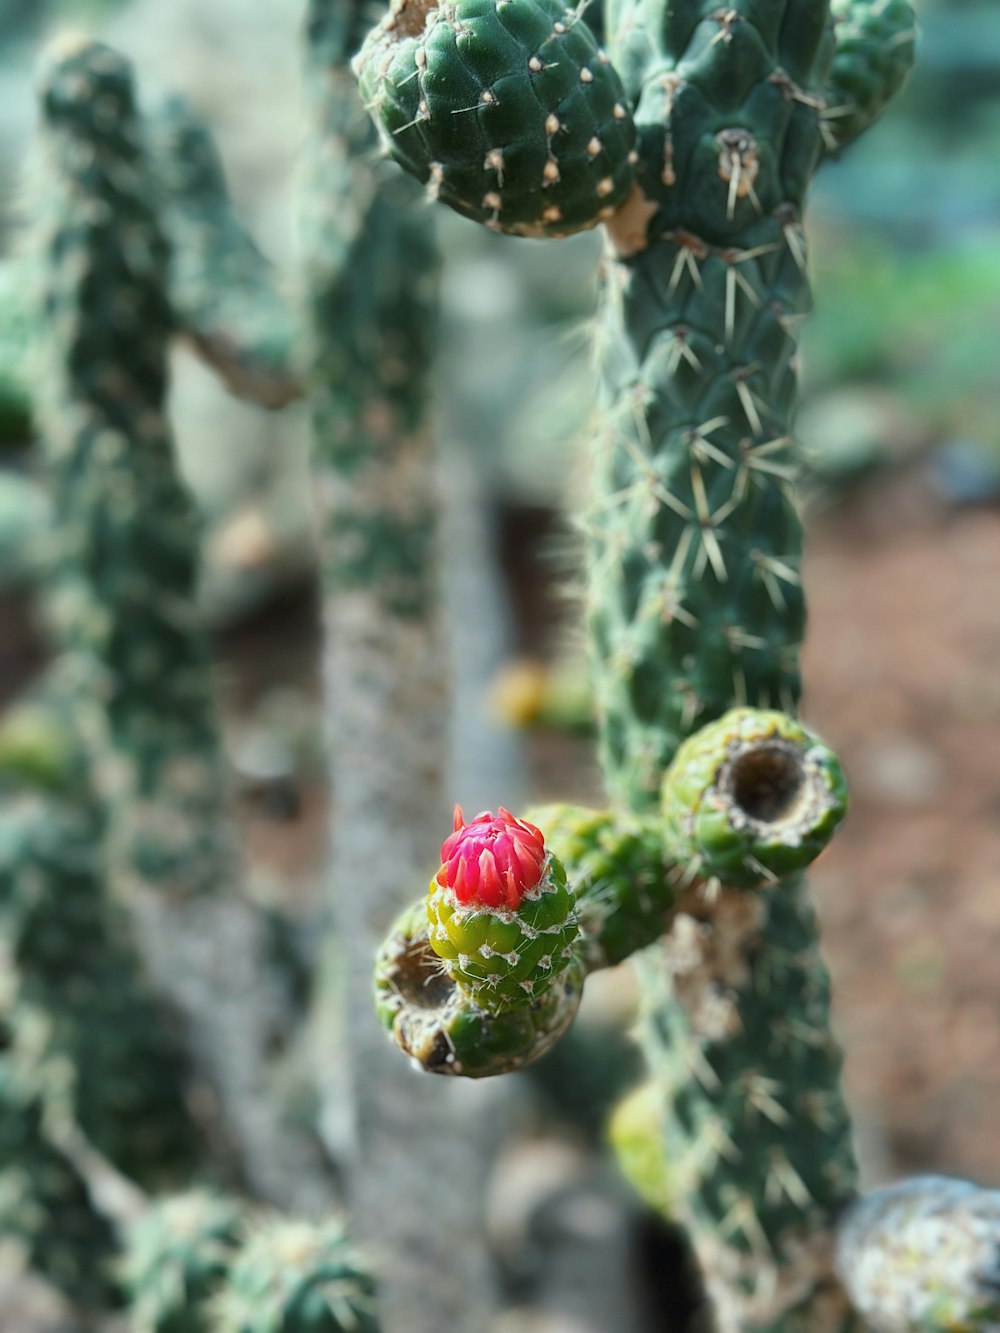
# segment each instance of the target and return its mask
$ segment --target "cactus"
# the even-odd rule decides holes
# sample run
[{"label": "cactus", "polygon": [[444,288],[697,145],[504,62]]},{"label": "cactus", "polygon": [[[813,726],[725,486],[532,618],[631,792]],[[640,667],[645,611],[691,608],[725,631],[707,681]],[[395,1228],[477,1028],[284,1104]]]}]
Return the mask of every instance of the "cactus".
[{"label": "cactus", "polygon": [[[833,754],[799,724],[777,713],[738,708],[693,736],[663,779],[664,811],[656,816],[632,816],[568,806],[542,808],[521,821],[502,808],[497,816],[485,812],[467,825],[456,807],[454,832],[441,844],[442,866],[431,881],[427,899],[402,915],[376,957],[376,1006],[380,1019],[400,1047],[428,1071],[477,1078],[519,1069],[545,1053],[570,1024],[579,1003],[585,972],[614,964],[656,940],[673,923],[719,899],[721,868],[750,893],[734,893],[748,919],[760,912],[761,890],[776,883],[775,863],[790,871],[810,863],[827,843],[845,810],[843,776]],[[549,830],[548,848],[537,823]]]},{"label": "cactus", "polygon": [[178,476],[164,407],[167,347],[176,323],[168,298],[168,256],[129,66],[108,48],[75,40],[55,48],[41,77],[41,153],[33,207],[32,258],[42,276],[38,356],[45,392],[37,403],[57,536],[49,581],[50,618],[76,689],[77,726],[88,756],[90,779],[104,816],[110,884],[128,906],[142,956],[154,982],[183,1016],[188,1049],[224,1108],[215,1132],[235,1143],[255,1187],[283,1204],[324,1198],[324,1174],[312,1142],[287,1127],[262,1091],[270,1053],[289,1026],[289,998],[268,964],[264,923],[238,893],[239,866],[227,807],[227,783],[215,709],[210,649],[193,604],[199,523]]},{"label": "cactus", "polygon": [[[566,863],[570,886],[579,867],[580,956],[599,966],[662,933],[663,945],[642,960],[644,1044],[655,1080],[651,1097],[669,1160],[671,1202],[694,1244],[710,1308],[705,1317],[720,1333],[858,1329],[860,1311],[889,1327],[989,1326],[990,1305],[972,1272],[972,1242],[953,1267],[960,1291],[949,1306],[914,1277],[907,1299],[887,1314],[856,1276],[861,1258],[848,1246],[841,1276],[834,1269],[837,1219],[857,1191],[848,1117],[839,1086],[841,1056],[829,1030],[829,986],[801,870],[815,852],[796,825],[801,811],[822,843],[844,812],[840,773],[792,720],[800,694],[798,651],[804,623],[799,522],[790,488],[797,461],[792,435],[797,327],[809,309],[802,207],[816,165],[870,126],[896,91],[913,59],[913,14],[905,0],[738,0],[730,6],[615,0],[605,14],[609,53],[638,133],[635,186],[608,219],[597,339],[603,418],[595,452],[588,532],[588,622],[604,775],[614,804],[608,812],[531,812]],[[501,42],[477,15],[452,5],[418,8],[401,0],[357,62],[362,88],[393,156],[437,195],[485,224],[502,227],[494,142],[482,137],[493,116],[512,118],[507,143],[534,143],[536,108],[519,118],[524,52],[516,54],[510,96],[478,74],[463,87],[465,50],[489,49],[500,65]],[[747,706],[766,711],[747,763],[739,739]],[[444,107],[477,106],[469,129],[439,119]],[[785,781],[785,745],[795,748],[794,782]],[[755,789],[749,801],[739,790],[748,773]]]},{"label": "cactus", "polygon": [[369,37],[355,61],[363,97],[377,119],[387,149],[400,164],[428,185],[429,192],[463,214],[498,230],[526,236],[563,236],[607,220],[631,192],[636,161],[634,124],[626,108],[621,83],[582,16],[557,0],[504,0],[499,4],[468,0],[424,8],[399,0]]},{"label": "cactus", "polygon": [[9,799],[0,814],[0,937],[10,957],[9,1054],[23,1080],[50,1100],[58,1099],[97,1149],[114,1165],[144,1184],[168,1184],[192,1170],[197,1134],[181,1099],[180,1056],[175,1035],[143,977],[120,909],[108,901],[103,880],[100,824],[93,811],[45,796],[23,794]]},{"label": "cactus", "polygon": [[244,1226],[244,1209],[238,1202],[207,1191],[195,1190],[167,1197],[151,1206],[129,1229],[126,1252],[122,1264],[123,1283],[129,1298],[130,1326],[138,1333],[209,1333],[208,1308],[222,1285],[237,1253]]},{"label": "cactus", "polygon": [[283,407],[302,392],[294,359],[298,329],[290,302],[282,296],[272,269],[238,219],[229,197],[224,169],[210,131],[184,99],[174,96],[162,101],[146,119],[152,169],[164,201],[163,224],[171,241],[170,293],[173,310],[181,330],[234,393],[269,408]]},{"label": "cactus", "polygon": [[842,1222],[838,1251],[839,1267],[854,1303],[874,1333],[918,1333],[922,1330],[992,1330],[1000,1319],[1000,1191],[981,1189],[966,1182],[937,1177],[918,1177],[876,1190],[853,1205]]},{"label": "cactus", "polygon": [[367,1267],[361,1264],[338,1221],[316,1225],[276,1219],[258,1221],[230,1269],[226,1283],[213,1306],[211,1327],[219,1333],[379,1333],[374,1313],[375,1286]]}]

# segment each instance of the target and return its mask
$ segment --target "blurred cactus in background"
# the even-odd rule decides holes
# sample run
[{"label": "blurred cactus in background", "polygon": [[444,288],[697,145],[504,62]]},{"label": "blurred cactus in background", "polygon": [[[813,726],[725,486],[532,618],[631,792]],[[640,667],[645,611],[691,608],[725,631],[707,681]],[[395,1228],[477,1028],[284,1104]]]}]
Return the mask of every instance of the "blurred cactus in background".
[{"label": "blurred cactus in background", "polygon": [[[795,420],[799,330],[811,307],[803,208],[814,173],[878,120],[913,64],[915,27],[909,0],[614,0],[585,12],[552,0],[395,0],[379,24],[361,0],[307,0],[303,29],[304,116],[297,271],[287,278],[266,259],[238,216],[214,139],[187,101],[169,94],[141,107],[131,65],[111,47],[73,36],[53,43],[39,72],[39,119],[19,253],[0,267],[0,446],[38,438],[34,467],[0,476],[0,576],[33,587],[52,646],[48,666],[0,721],[0,1244],[69,1299],[90,1330],[120,1321],[140,1333],[475,1333],[499,1327],[479,1204],[500,1133],[476,1084],[570,1049],[589,978],[635,956],[646,1080],[618,1105],[609,1132],[625,1176],[675,1230],[691,1333],[987,1333],[1000,1319],[997,1193],[937,1176],[861,1193],[830,1012],[830,987],[804,873],[837,832],[848,802],[839,758],[798,716],[804,620]],[[442,842],[448,707],[440,541],[449,479],[436,458],[430,410],[442,264],[430,200],[509,236],[556,239],[603,225],[595,347],[599,401],[582,532],[590,685],[551,691],[530,671],[498,687],[509,714],[595,731],[607,803],[461,813]],[[312,427],[330,818],[329,864],[316,946],[289,962],[286,925],[249,893],[218,712],[213,651],[196,603],[202,522],[179,472],[167,409],[168,354],[185,343],[234,395],[270,412],[300,401]]]}]

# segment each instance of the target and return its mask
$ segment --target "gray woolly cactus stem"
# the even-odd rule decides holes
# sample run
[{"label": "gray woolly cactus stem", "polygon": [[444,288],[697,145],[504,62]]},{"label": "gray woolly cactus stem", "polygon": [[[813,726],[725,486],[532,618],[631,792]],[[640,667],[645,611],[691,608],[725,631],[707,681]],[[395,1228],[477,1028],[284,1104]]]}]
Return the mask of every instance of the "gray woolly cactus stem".
[{"label": "gray woolly cactus stem", "polygon": [[320,1202],[325,1196],[323,1170],[310,1144],[286,1129],[265,1090],[267,1063],[289,1025],[289,1001],[267,966],[262,923],[239,892],[208,644],[193,603],[199,529],[191,500],[178,477],[164,408],[167,345],[175,327],[167,296],[167,248],[157,219],[129,65],[107,47],[72,40],[53,50],[40,78],[41,130],[32,237],[41,279],[39,381],[46,389],[39,410],[58,538],[51,575],[53,623],[76,676],[77,710],[95,786],[106,813],[111,882],[130,907],[145,962],[156,985],[183,1016],[194,1063],[220,1099],[219,1135],[234,1144],[251,1187],[273,1202]]},{"label": "gray woolly cactus stem", "polygon": [[184,99],[174,96],[157,106],[146,120],[152,166],[164,203],[163,222],[171,243],[170,297],[179,328],[235,395],[269,408],[280,408],[300,395],[301,387],[295,357],[299,329],[291,302],[281,292],[276,274],[233,210],[221,159],[209,129]]},{"label": "gray woolly cactus stem", "polygon": [[[327,689],[333,802],[330,903],[341,947],[332,963],[339,993],[328,1005],[343,1052],[329,1068],[328,1123],[343,1123],[345,1094],[353,1101],[353,1123],[334,1149],[342,1155],[357,1231],[375,1253],[388,1252],[380,1309],[389,1333],[438,1333],[442,1328],[485,1329],[492,1298],[478,1209],[490,1152],[468,1119],[459,1127],[463,1090],[419,1079],[389,1050],[371,1012],[370,955],[399,909],[415,866],[431,863],[443,801],[445,726],[437,546],[439,499],[428,420],[428,375],[434,340],[438,261],[430,217],[414,185],[378,159],[377,142],[347,66],[365,30],[365,6],[358,0],[310,0],[306,20],[306,77],[312,124],[301,210],[302,274],[309,329],[309,386],[321,520]],[[463,1180],[462,1188],[438,1191],[428,1210],[427,1178]]]}]

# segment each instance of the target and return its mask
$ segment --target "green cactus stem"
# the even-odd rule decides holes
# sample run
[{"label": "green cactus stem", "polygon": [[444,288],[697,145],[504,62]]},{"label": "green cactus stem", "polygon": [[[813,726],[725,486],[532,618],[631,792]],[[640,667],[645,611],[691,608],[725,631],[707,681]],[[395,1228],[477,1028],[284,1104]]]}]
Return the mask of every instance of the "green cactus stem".
[{"label": "green cactus stem", "polygon": [[190,893],[211,891],[225,874],[231,858],[208,644],[193,609],[199,527],[192,502],[178,480],[164,407],[167,344],[174,326],[166,295],[167,248],[150,202],[155,197],[144,162],[130,69],[108,48],[79,44],[57,48],[42,72],[39,182],[34,197],[32,242],[42,267],[39,383],[46,387],[38,407],[59,540],[52,572],[52,613],[59,635],[84,666],[95,697],[106,697],[109,738],[116,760],[95,769],[96,780],[122,815],[110,827],[122,859],[141,875]]},{"label": "green cactus stem", "polygon": [[342,1222],[334,1220],[313,1224],[275,1218],[256,1222],[232,1265],[212,1311],[211,1328],[217,1333],[381,1333],[375,1311],[375,1282],[367,1265],[363,1263],[348,1240]]},{"label": "green cactus stem", "polygon": [[182,1100],[181,1061],[176,1036],[142,975],[121,909],[107,900],[100,854],[100,822],[92,811],[44,796],[9,796],[0,812],[0,940],[9,956],[9,1055],[25,1082],[59,1105],[110,1163],[143,1184],[162,1186],[186,1175],[194,1166],[198,1136]]},{"label": "green cactus stem", "polygon": [[876,1190],[853,1205],[841,1222],[838,1249],[838,1268],[853,1302],[873,1333],[989,1333],[1000,1325],[1000,1193],[957,1180],[938,1177],[917,1177]]},{"label": "green cactus stem", "polygon": [[283,407],[302,392],[293,356],[299,332],[291,302],[281,293],[276,275],[236,215],[229,194],[223,165],[210,130],[184,99],[174,96],[161,103],[149,116],[147,126],[153,171],[164,202],[163,222],[171,243],[170,298],[179,329],[236,395],[268,408]]},{"label": "green cactus stem", "polygon": [[194,1190],[153,1202],[128,1231],[126,1251],[122,1264],[123,1283],[128,1297],[130,1326],[134,1333],[211,1333],[210,1301],[216,1296],[238,1251],[245,1227],[244,1207],[238,1202],[206,1190]]},{"label": "green cactus stem", "polygon": [[114,1305],[119,1298],[113,1270],[115,1237],[111,1227],[91,1202],[86,1184],[73,1165],[50,1141],[44,1130],[44,1105],[36,1090],[26,1086],[9,1051],[0,1052],[0,1240],[12,1243],[22,1252],[26,1265],[49,1280],[78,1307],[85,1310],[102,1310]]},{"label": "green cactus stem", "polygon": [[130,66],[102,45],[73,40],[55,46],[41,71],[39,167],[32,208],[34,259],[40,269],[39,383],[46,387],[38,406],[58,537],[51,575],[51,618],[69,662],[94,787],[105,809],[112,890],[127,901],[145,964],[155,984],[183,1017],[192,1062],[218,1096],[220,1141],[230,1140],[252,1187],[273,1202],[316,1206],[327,1198],[324,1169],[312,1143],[288,1128],[264,1089],[268,1065],[290,1027],[290,1001],[268,963],[261,918],[240,895],[215,705],[209,645],[194,606],[199,528],[192,503],[178,477],[164,408],[167,345],[175,326],[167,295],[168,251],[154,208],[156,197],[143,145]]},{"label": "green cactus stem", "polygon": [[496,818],[488,811],[466,825],[460,807],[455,808],[455,830],[442,846],[443,865],[431,883],[428,899],[429,941],[453,981],[471,999],[494,1011],[524,1005],[541,996],[568,964],[571,949],[579,932],[562,862],[546,850],[542,833],[533,825],[517,819],[501,807]]},{"label": "green cactus stem", "polygon": [[875,121],[903,83],[915,57],[916,27],[912,10],[907,0],[831,0],[831,9],[836,22],[836,49],[824,93],[823,128],[827,149],[839,149],[854,139]]},{"label": "green cactus stem", "polygon": [[[622,0],[609,11],[609,51],[622,76],[639,131],[638,200],[608,226],[614,253],[605,266],[598,331],[604,422],[595,457],[590,532],[589,618],[604,772],[613,800],[640,814],[657,804],[663,774],[687,736],[735,704],[794,711],[799,693],[798,647],[803,629],[799,523],[791,493],[797,329],[809,306],[802,214],[807,185],[824,149],[825,101],[837,48],[827,4],[790,0],[741,0],[724,8],[695,2],[650,6]],[[855,1190],[849,1124],[839,1087],[841,1057],[828,1032],[828,981],[804,887],[794,878],[747,894],[726,886],[677,915],[658,955],[643,962],[644,1047],[664,1095],[664,1135],[679,1166],[680,1213],[698,1255],[720,1331],[839,1330],[854,1319],[833,1272],[833,1219]]]},{"label": "green cactus stem", "polygon": [[547,845],[566,867],[569,883],[575,895],[587,970],[616,965],[636,951],[654,942],[664,932],[676,906],[684,871],[671,860],[665,846],[663,821],[657,816],[635,816],[568,805],[552,805],[529,809],[527,817],[544,830]]},{"label": "green cactus stem", "polygon": [[418,0],[395,0],[384,22],[371,33],[355,62],[362,94],[378,125],[387,151],[437,198],[469,217],[495,229],[522,236],[563,236],[608,219],[631,192],[636,159],[635,131],[617,75],[582,16],[558,0],[449,0],[439,5]]}]

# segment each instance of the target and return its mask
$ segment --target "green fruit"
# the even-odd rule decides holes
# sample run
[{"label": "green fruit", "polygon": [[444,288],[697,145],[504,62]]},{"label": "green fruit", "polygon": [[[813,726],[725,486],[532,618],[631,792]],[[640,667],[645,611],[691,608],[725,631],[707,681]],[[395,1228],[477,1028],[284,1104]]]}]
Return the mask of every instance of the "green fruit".
[{"label": "green fruit", "polygon": [[530,1003],[547,989],[565,968],[579,931],[573,911],[573,896],[567,886],[566,873],[558,859],[549,855],[541,881],[525,893],[517,909],[495,909],[476,904],[464,905],[456,900],[451,890],[432,879],[428,899],[429,943],[454,981],[469,997],[489,1010],[510,1008]]},{"label": "green fruit", "polygon": [[635,160],[635,130],[619,78],[580,14],[556,0],[460,0],[423,11],[410,0],[397,0],[384,22],[370,35],[355,62],[362,93],[392,156],[442,200],[466,216],[502,231],[525,236],[561,236],[585,229],[612,215],[632,190]]},{"label": "green fruit", "polygon": [[572,953],[562,973],[535,998],[510,1008],[486,1009],[477,1004],[448,976],[429,942],[426,902],[422,899],[403,914],[387,937],[375,960],[376,1012],[400,1048],[428,1072],[477,1078],[518,1070],[548,1051],[571,1023],[583,994],[584,969],[581,959]]}]

